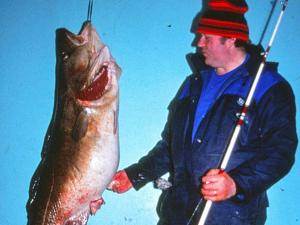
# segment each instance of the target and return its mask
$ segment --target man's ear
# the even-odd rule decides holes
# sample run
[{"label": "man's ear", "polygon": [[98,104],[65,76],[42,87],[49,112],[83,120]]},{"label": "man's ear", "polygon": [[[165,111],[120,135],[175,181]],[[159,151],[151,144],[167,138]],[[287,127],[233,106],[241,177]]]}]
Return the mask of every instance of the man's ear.
[{"label": "man's ear", "polygon": [[236,38],[229,38],[228,37],[227,42],[230,46],[234,46],[235,44]]}]

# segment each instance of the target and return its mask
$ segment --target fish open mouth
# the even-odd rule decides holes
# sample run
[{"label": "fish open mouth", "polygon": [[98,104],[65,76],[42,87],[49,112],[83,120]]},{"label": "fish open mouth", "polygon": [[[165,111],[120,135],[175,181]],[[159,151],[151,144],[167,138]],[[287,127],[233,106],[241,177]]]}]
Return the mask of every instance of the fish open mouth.
[{"label": "fish open mouth", "polygon": [[80,91],[77,95],[76,97],[78,100],[85,101],[92,101],[99,100],[103,95],[105,91],[105,88],[108,83],[109,80],[108,75],[108,69],[106,65],[104,65],[100,68],[99,72],[91,84],[85,88],[81,90]]}]

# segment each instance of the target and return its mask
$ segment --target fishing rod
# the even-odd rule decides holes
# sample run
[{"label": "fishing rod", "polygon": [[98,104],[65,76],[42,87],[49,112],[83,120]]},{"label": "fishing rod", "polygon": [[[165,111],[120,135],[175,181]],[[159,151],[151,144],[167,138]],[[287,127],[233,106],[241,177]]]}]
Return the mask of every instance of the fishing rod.
[{"label": "fishing rod", "polygon": [[[246,115],[253,98],[256,88],[261,76],[263,70],[265,66],[266,60],[276,35],[284,13],[287,6],[288,0],[282,1],[282,7],[274,29],[270,39],[267,47],[263,55],[262,61],[255,76],[254,80],[251,86],[245,102],[242,108],[239,118],[235,127],[232,134],[231,138],[227,147],[223,154],[223,155],[219,169],[224,172],[230,159],[232,153],[237,141],[241,128],[244,123]],[[208,216],[210,210],[213,202],[210,199],[204,202],[204,207],[199,220],[198,225],[204,225]],[[195,213],[198,209],[202,203],[202,199],[201,199],[193,213],[188,224],[190,224]],[[272,14],[273,8],[271,12]]]}]

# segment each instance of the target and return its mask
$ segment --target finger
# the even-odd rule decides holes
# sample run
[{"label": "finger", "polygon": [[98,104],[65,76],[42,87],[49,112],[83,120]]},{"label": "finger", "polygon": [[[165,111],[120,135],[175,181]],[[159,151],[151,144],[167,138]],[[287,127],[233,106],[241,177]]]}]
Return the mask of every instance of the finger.
[{"label": "finger", "polygon": [[205,184],[215,183],[218,182],[219,178],[219,175],[207,175],[203,177],[202,178],[202,183]]},{"label": "finger", "polygon": [[222,201],[222,199],[217,195],[213,196],[203,196],[204,199],[207,200],[214,202]]},{"label": "finger", "polygon": [[202,182],[205,183],[216,182],[220,182],[225,176],[226,178],[227,173],[224,170],[220,169],[212,169],[203,177],[202,178]]},{"label": "finger", "polygon": [[106,189],[108,190],[113,191],[113,184],[111,182],[107,187]]},{"label": "finger", "polygon": [[216,201],[220,201],[221,199],[220,195],[219,195],[217,190],[203,190],[205,189],[201,190],[203,195],[203,197],[205,200]]},{"label": "finger", "polygon": [[114,192],[118,192],[118,186],[120,186],[120,183],[117,181],[116,180],[112,181],[108,186],[107,189]]},{"label": "finger", "polygon": [[207,189],[203,188],[202,187],[201,192],[204,196],[216,196],[218,192],[217,189]]},{"label": "finger", "polygon": [[214,182],[210,182],[206,183],[203,183],[202,187],[201,188],[206,190],[208,191],[212,191],[219,190],[220,186],[219,187],[218,183]]}]

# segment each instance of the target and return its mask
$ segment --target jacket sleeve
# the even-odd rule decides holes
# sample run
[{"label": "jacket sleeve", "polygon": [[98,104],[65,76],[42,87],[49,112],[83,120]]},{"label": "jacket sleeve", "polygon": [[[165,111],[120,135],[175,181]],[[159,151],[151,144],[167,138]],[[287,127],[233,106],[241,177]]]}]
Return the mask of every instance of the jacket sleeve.
[{"label": "jacket sleeve", "polygon": [[294,162],[295,153],[297,146],[298,140],[297,140],[295,116],[296,112],[295,101],[292,90],[287,82],[282,82],[273,86],[265,95],[258,104],[259,118],[259,126],[258,130],[259,142],[253,150],[257,152],[254,157],[229,172],[229,173],[236,183],[238,188],[238,196],[241,200],[250,198],[265,191],[271,186],[287,174],[291,168]]},{"label": "jacket sleeve", "polygon": [[169,146],[168,141],[162,138],[148,154],[140,159],[138,162],[126,168],[125,170],[134,188],[138,190],[142,187],[147,183],[156,179],[164,174],[169,171],[170,162],[169,151]]},{"label": "jacket sleeve", "polygon": [[159,140],[152,150],[148,152],[148,154],[141,158],[137,163],[133,164],[125,169],[128,176],[135,189],[138,190],[142,187],[147,183],[153,181],[168,172],[169,172],[172,167],[171,156],[171,142],[172,130],[171,126],[173,118],[173,115],[176,109],[176,103],[178,99],[184,91],[189,85],[189,78],[188,76],[181,86],[176,95],[170,103],[168,107],[169,112],[168,114],[168,118],[163,131],[161,135],[161,140]]}]

